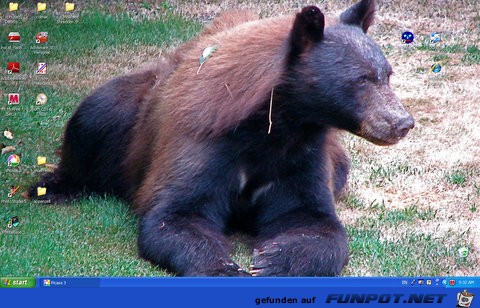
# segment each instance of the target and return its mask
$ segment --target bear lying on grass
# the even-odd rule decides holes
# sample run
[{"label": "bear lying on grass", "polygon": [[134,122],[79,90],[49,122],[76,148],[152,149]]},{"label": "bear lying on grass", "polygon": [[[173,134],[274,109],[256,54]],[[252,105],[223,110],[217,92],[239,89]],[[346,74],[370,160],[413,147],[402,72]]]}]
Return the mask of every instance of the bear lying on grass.
[{"label": "bear lying on grass", "polygon": [[[142,257],[179,275],[235,276],[242,275],[269,276],[311,276],[338,275],[348,260],[347,236],[335,213],[334,203],[345,185],[350,161],[336,140],[335,130],[346,130],[379,145],[396,144],[414,125],[414,121],[391,90],[389,80],[392,70],[379,48],[365,33],[373,21],[375,7],[374,0],[364,0],[351,7],[326,28],[323,13],[315,6],[306,7],[295,16],[258,20],[248,13],[236,12],[224,15],[198,36],[149,69],[113,79],[84,100],[68,123],[65,131],[61,162],[54,172],[46,174],[30,191],[32,198],[38,184],[47,187],[46,199],[61,203],[77,198],[86,192],[112,193],[132,202],[139,216],[138,249]],[[248,273],[230,259],[228,233],[240,230],[253,236],[253,263]],[[208,46],[212,52],[205,52],[201,67],[198,59]]]}]

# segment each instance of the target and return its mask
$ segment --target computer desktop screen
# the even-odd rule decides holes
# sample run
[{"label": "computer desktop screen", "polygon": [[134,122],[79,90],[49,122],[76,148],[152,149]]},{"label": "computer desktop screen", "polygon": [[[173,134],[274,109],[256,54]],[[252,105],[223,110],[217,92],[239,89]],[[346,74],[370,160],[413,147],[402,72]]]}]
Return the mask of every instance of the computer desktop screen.
[{"label": "computer desktop screen", "polygon": [[140,303],[161,294],[166,304],[245,307],[267,304],[316,304],[367,303],[371,304],[416,303],[475,308],[474,293],[480,289],[480,109],[480,4],[476,1],[375,1],[371,0],[269,1],[118,1],[98,0],[74,1],[17,1],[0,2],[0,278],[0,294],[28,290],[39,303],[53,293],[72,305],[88,304],[81,294],[103,298],[125,294],[117,305]]}]

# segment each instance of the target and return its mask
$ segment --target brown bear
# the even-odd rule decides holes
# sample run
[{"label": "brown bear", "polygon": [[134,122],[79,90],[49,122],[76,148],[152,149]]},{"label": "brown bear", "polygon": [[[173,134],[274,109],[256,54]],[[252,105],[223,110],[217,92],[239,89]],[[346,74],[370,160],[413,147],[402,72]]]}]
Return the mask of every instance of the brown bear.
[{"label": "brown bear", "polygon": [[[334,205],[346,182],[350,162],[337,140],[336,130],[345,130],[380,145],[394,145],[413,128],[414,122],[388,85],[392,69],[379,48],[366,34],[374,18],[375,5],[373,0],[363,0],[343,12],[339,19],[326,26],[323,13],[315,6],[306,7],[295,16],[256,19],[250,13],[236,12],[222,16],[195,39],[185,44],[150,69],[113,79],[84,100],[66,126],[59,169],[45,175],[31,190],[32,197],[37,185],[47,186],[47,198],[60,202],[71,200],[86,192],[111,193],[131,201],[139,216],[138,247],[140,256],[179,275],[196,276],[313,276],[338,275],[348,260],[347,235],[336,214]],[[230,259],[228,234],[235,231],[247,232],[253,239],[253,261],[250,270],[242,269]]]}]

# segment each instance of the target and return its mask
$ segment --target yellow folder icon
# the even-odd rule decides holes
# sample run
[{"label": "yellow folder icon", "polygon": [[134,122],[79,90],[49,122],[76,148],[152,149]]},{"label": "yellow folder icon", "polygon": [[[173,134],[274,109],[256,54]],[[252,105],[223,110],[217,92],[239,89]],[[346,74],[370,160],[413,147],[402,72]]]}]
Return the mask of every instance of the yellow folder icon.
[{"label": "yellow folder icon", "polygon": [[66,2],[65,4],[65,8],[66,12],[73,11],[75,9],[75,5],[74,3]]},{"label": "yellow folder icon", "polygon": [[14,2],[10,2],[9,5],[9,10],[10,12],[17,11],[18,9],[18,3]]},{"label": "yellow folder icon", "polygon": [[46,187],[37,187],[37,196],[41,196],[46,195],[47,190]]},{"label": "yellow folder icon", "polygon": [[46,3],[40,2],[38,2],[37,5],[37,12],[45,11],[46,9]]},{"label": "yellow folder icon", "polygon": [[46,157],[40,156],[38,156],[37,159],[37,165],[42,165],[46,164]]}]

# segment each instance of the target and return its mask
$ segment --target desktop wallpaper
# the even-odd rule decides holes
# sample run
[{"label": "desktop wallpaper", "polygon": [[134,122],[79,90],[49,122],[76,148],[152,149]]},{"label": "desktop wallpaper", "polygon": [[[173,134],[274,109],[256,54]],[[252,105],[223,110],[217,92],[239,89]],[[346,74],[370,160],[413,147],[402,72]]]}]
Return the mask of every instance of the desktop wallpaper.
[{"label": "desktop wallpaper", "polygon": [[[355,2],[342,0],[298,1],[170,1],[2,1],[0,5],[0,145],[0,275],[5,276],[161,276],[172,275],[140,258],[137,253],[137,218],[126,202],[107,195],[90,195],[68,204],[55,204],[26,198],[28,189],[45,172],[54,169],[59,161],[58,153],[65,125],[83,98],[112,78],[147,67],[197,34],[219,13],[234,9],[250,10],[264,17],[298,13],[304,6],[315,4],[327,16],[337,16]],[[375,21],[367,33],[379,46],[392,66],[391,87],[415,119],[415,128],[397,145],[380,147],[349,133],[343,133],[341,140],[352,162],[346,190],[335,210],[349,235],[349,261],[341,276],[477,276],[480,263],[480,110],[480,3],[470,0],[448,1],[378,1]],[[252,258],[248,235],[234,234],[229,237],[233,243],[232,260],[248,271]]]}]

